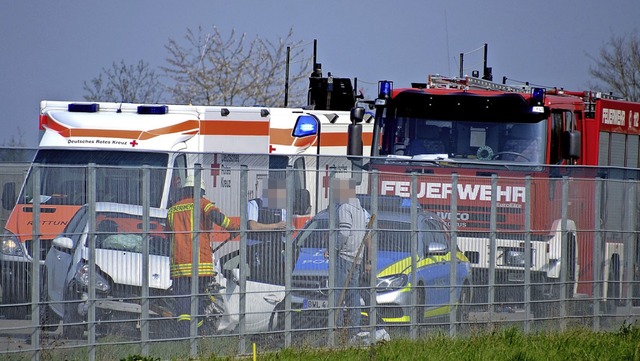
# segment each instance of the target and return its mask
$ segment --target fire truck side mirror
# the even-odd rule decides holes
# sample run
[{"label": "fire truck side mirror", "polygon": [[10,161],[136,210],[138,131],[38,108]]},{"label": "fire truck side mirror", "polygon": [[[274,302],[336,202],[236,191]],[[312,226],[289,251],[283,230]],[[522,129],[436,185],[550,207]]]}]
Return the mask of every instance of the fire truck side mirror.
[{"label": "fire truck side mirror", "polygon": [[363,154],[362,126],[362,124],[348,124],[348,135],[347,156],[362,156]]},{"label": "fire truck side mirror", "polygon": [[2,205],[5,210],[12,210],[16,203],[16,197],[15,182],[8,182],[4,184],[2,194]]},{"label": "fire truck side mirror", "polygon": [[568,159],[576,159],[580,158],[581,152],[581,133],[578,131],[566,131],[564,133],[562,142],[563,144],[563,158]]},{"label": "fire truck side mirror", "polygon": [[365,109],[362,107],[355,107],[353,108],[352,108],[350,113],[350,117],[352,124],[355,124],[360,123],[363,121],[365,113]]}]

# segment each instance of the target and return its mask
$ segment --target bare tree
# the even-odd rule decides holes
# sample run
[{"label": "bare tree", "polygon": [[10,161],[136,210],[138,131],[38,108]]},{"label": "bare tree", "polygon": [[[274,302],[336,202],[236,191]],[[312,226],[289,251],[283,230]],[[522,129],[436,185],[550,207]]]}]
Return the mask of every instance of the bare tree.
[{"label": "bare tree", "polygon": [[282,106],[284,102],[287,46],[291,48],[290,63],[295,66],[295,70],[289,74],[289,98],[292,104],[303,104],[306,98],[306,80],[310,70],[311,58],[305,56],[301,41],[292,41],[293,32],[291,28],[285,37],[273,42],[257,37],[249,42],[244,34],[238,36],[234,30],[225,38],[215,26],[211,32],[206,32],[199,26],[196,32],[188,29],[185,38],[186,42],[184,46],[171,38],[165,48],[169,51],[168,66],[162,68],[175,83],[171,90],[175,102],[203,105]]},{"label": "bare tree", "polygon": [[9,162],[30,162],[33,158],[36,149],[28,149],[25,143],[24,136],[24,132],[19,126],[17,129],[18,135],[12,135],[8,141],[4,141],[0,143],[0,163]]},{"label": "bare tree", "polygon": [[631,101],[640,101],[640,38],[637,33],[626,36],[613,36],[600,50],[598,59],[592,58],[596,64],[590,68],[590,74],[603,83],[613,92],[620,95],[624,98]]},{"label": "bare tree", "polygon": [[97,78],[93,78],[90,82],[84,82],[83,88],[88,94],[84,96],[84,100],[91,101],[129,102],[134,103],[157,103],[161,99],[163,92],[163,85],[159,82],[159,77],[154,70],[150,68],[149,64],[141,60],[135,65],[128,65],[122,60],[118,65],[115,61],[110,69],[103,68],[102,72]]}]

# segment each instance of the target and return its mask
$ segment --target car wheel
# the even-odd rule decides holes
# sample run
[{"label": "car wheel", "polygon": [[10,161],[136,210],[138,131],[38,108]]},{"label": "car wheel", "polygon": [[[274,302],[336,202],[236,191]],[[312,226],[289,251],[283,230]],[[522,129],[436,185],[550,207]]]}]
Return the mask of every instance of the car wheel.
[{"label": "car wheel", "polygon": [[40,306],[40,319],[39,323],[41,328],[43,331],[52,332],[56,331],[59,325],[60,318],[53,312],[51,310],[47,303]]},{"label": "car wheel", "polygon": [[41,292],[41,298],[43,301],[40,306],[39,318],[39,322],[40,326],[43,331],[53,332],[57,329],[59,324],[60,318],[56,313],[52,311],[49,305],[49,300],[46,286],[43,286]]},{"label": "car wheel", "polygon": [[[65,317],[63,323],[63,337],[70,339],[83,339],[84,336],[85,326],[81,324],[76,324],[80,321],[76,320],[71,320]],[[67,313],[65,310],[65,316]]]},{"label": "car wheel", "polygon": [[284,330],[284,301],[280,301],[276,306],[272,312],[270,316],[269,323],[269,331],[271,332],[276,331],[280,331]]},{"label": "car wheel", "polygon": [[80,302],[71,301],[72,298],[69,292],[65,298],[66,303],[64,307],[63,324],[62,334],[64,338],[71,339],[82,339],[84,336],[84,332],[86,327],[82,319],[78,315],[78,307]]}]

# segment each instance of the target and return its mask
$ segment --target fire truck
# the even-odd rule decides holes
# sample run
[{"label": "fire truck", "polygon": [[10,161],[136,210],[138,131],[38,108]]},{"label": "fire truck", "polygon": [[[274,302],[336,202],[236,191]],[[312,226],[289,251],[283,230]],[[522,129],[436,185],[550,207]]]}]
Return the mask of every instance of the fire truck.
[{"label": "fire truck", "polygon": [[[624,257],[621,237],[626,234],[620,209],[637,214],[637,203],[625,209],[622,205],[629,194],[626,185],[607,184],[605,191],[596,193],[594,179],[637,179],[640,104],[596,97],[591,93],[581,94],[526,86],[520,87],[495,83],[474,77],[450,78],[436,75],[429,77],[427,83],[415,83],[409,88],[394,89],[391,81],[379,81],[379,95],[375,102],[376,109],[370,162],[364,168],[379,173],[377,186],[380,194],[415,198],[422,207],[438,214],[450,224],[454,223],[458,245],[473,265],[474,303],[519,303],[523,302],[525,273],[530,277],[534,314],[544,317],[543,301],[593,294],[595,228],[601,226],[614,232],[604,232],[606,250],[602,260],[607,266],[603,274],[595,277],[605,282],[603,300],[621,298],[624,292],[619,285]],[[601,193],[600,218],[597,222],[593,197]],[[636,239],[633,244],[633,261],[638,262]]]},{"label": "fire truck", "polygon": [[[145,165],[149,167],[151,185],[150,206],[164,209],[173,203],[172,194],[199,163],[207,197],[216,203],[232,219],[240,216],[240,165],[246,165],[250,169],[248,199],[261,196],[262,182],[272,173],[293,167],[295,194],[293,224],[298,228],[327,202],[322,179],[324,169],[337,168],[346,170],[350,163],[336,158],[321,158],[314,155],[345,155],[347,142],[346,130],[351,121],[347,110],[354,106],[355,98],[347,78],[331,78],[332,89],[326,90],[327,78],[315,78],[310,91],[311,107],[293,108],[130,104],[122,103],[57,101],[42,101],[40,107],[40,127],[42,134],[38,150],[33,161],[39,168],[41,210],[40,215],[41,263],[45,258],[52,239],[62,231],[79,208],[87,203],[88,165],[93,164],[96,169],[96,201],[141,205],[140,170]],[[0,245],[0,258],[3,304],[30,303],[30,264],[32,259],[33,165],[21,190],[15,183],[5,184],[3,191],[3,207],[11,212]],[[366,124],[364,133],[365,143],[370,145],[372,124]],[[19,313],[19,308],[2,307],[0,311]],[[224,239],[226,235],[218,232],[217,237]]]}]

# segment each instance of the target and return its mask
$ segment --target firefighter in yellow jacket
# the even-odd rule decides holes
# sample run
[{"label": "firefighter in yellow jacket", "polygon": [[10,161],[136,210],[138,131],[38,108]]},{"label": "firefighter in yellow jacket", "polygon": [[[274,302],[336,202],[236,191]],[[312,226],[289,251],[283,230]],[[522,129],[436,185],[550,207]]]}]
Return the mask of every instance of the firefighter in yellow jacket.
[{"label": "firefighter in yellow jacket", "polygon": [[204,184],[201,185],[200,214],[200,229],[198,265],[192,265],[192,241],[194,228],[193,224],[194,214],[194,178],[189,175],[180,191],[179,200],[169,209],[167,219],[167,226],[170,232],[172,244],[171,265],[171,274],[173,291],[176,296],[176,309],[178,316],[177,337],[188,337],[191,317],[190,312],[191,276],[194,268],[198,266],[199,286],[199,293],[204,295],[206,286],[214,279],[214,263],[211,245],[211,232],[215,224],[230,231],[236,231],[240,228],[235,224],[210,201],[204,197]]}]

